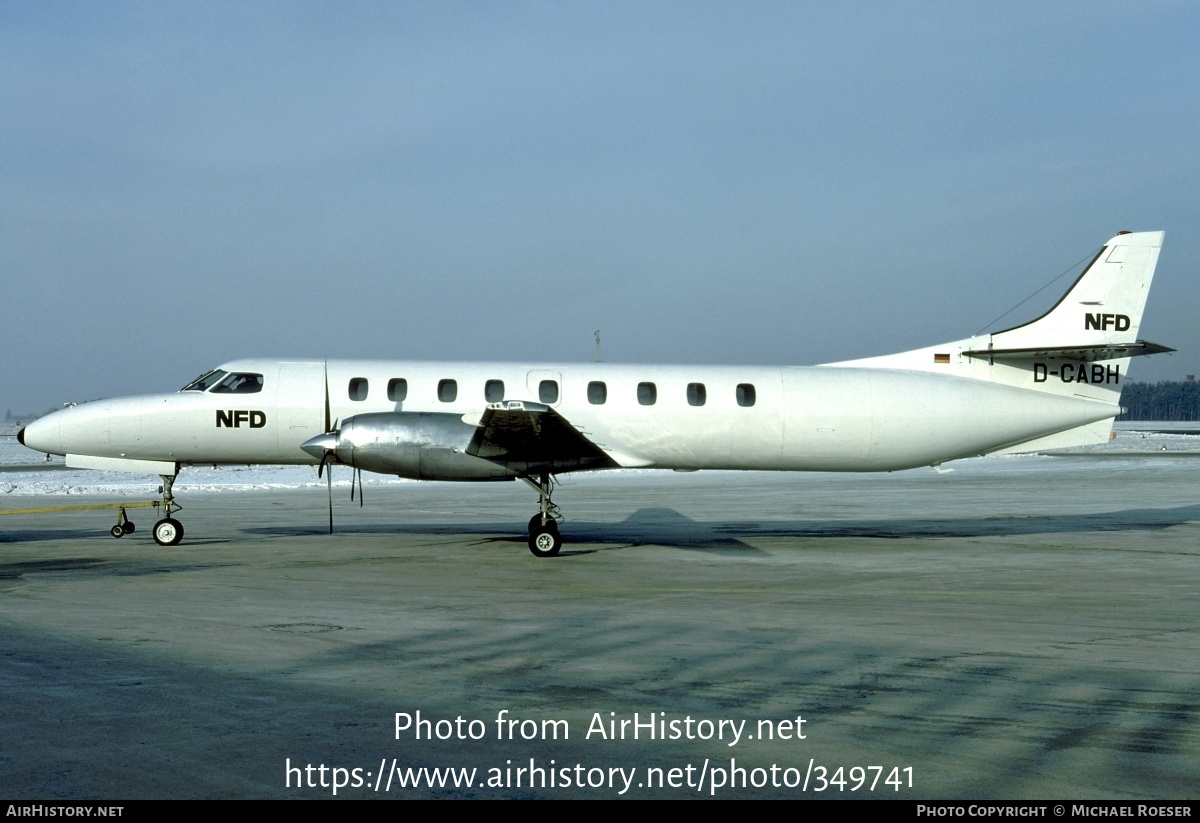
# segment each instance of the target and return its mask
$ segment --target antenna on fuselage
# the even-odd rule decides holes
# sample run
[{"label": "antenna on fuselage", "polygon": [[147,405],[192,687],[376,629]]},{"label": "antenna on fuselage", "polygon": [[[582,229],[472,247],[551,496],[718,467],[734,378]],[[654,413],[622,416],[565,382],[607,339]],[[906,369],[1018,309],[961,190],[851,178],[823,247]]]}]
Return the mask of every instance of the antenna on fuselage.
[{"label": "antenna on fuselage", "polygon": [[595,347],[594,362],[602,362],[601,351],[601,331],[597,329],[594,333],[595,341]]}]

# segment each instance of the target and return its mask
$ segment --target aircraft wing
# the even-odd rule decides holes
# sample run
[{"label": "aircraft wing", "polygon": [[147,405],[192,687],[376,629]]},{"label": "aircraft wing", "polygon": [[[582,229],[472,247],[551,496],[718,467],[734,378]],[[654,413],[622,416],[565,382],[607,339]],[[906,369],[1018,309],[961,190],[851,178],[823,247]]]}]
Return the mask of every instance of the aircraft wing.
[{"label": "aircraft wing", "polygon": [[618,467],[618,463],[552,408],[540,403],[513,400],[492,404],[485,409],[475,433],[466,450],[467,454],[491,461],[521,473],[554,472]]}]

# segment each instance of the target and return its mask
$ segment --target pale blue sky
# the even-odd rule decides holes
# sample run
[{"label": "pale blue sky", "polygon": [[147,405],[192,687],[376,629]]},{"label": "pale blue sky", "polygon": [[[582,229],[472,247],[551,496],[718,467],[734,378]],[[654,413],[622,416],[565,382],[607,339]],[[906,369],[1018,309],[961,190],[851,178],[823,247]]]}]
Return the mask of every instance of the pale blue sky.
[{"label": "pale blue sky", "polygon": [[249,356],[590,360],[599,328],[607,361],[807,364],[906,349],[969,335],[1122,229],[1168,231],[1141,335],[1180,352],[1134,362],[1134,379],[1176,379],[1200,369],[1200,324],[1196,323],[1200,154],[1200,7],[1193,3],[811,3],[789,2],[306,3],[0,2],[0,274],[7,323],[0,404],[22,412],[87,398],[174,389],[220,361]]}]

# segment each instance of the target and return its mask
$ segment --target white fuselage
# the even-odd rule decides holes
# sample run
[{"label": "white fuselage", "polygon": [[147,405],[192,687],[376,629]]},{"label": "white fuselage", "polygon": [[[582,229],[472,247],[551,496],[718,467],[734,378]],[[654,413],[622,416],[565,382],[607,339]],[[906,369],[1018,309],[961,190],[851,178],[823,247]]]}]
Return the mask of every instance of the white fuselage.
[{"label": "white fuselage", "polygon": [[313,464],[318,460],[300,446],[335,423],[369,412],[427,412],[458,415],[473,426],[491,401],[527,400],[550,406],[620,466],[686,470],[709,469],[849,471],[891,471],[993,452],[1115,416],[1120,409],[1111,403],[928,371],[849,367],[769,367],[589,364],[439,363],[364,360],[319,362],[242,360],[220,366],[224,371],[262,374],[262,388],[253,395],[194,391],[90,402],[61,411],[27,426],[23,441],[31,448],[52,453],[180,463]]},{"label": "white fuselage", "polygon": [[[36,421],[17,434],[22,444],[61,455],[74,467],[160,474],[167,517],[154,524],[154,539],[173,546],[183,537],[170,491],[181,464],[319,464],[318,473],[332,463],[420,480],[484,481],[522,479],[539,492],[539,511],[529,522],[529,548],[540,558],[559,554],[558,507],[551,501],[555,474],[617,467],[702,470],[893,471],[984,454],[1099,444],[1108,437],[1131,358],[1170,349],[1136,338],[1163,237],[1162,232],[1121,232],[1100,248],[1062,298],[1045,314],[1019,326],[886,356],[807,367],[412,362],[367,360],[327,361],[238,360],[212,370],[173,394],[100,401],[69,408]],[[114,537],[132,530],[132,524],[118,523]]]}]

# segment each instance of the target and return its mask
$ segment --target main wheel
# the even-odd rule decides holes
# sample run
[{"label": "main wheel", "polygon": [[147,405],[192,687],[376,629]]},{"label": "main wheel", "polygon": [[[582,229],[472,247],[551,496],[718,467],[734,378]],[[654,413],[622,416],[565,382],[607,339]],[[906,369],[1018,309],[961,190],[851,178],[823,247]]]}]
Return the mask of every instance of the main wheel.
[{"label": "main wheel", "polygon": [[531,552],[538,557],[552,557],[558,554],[562,545],[562,539],[556,525],[539,526],[530,532],[529,547]]},{"label": "main wheel", "polygon": [[[542,516],[540,513],[534,516],[529,520],[528,530],[531,536],[538,528],[539,530],[542,526]],[[558,527],[557,523],[553,518],[549,518],[545,527],[557,530]]]},{"label": "main wheel", "polygon": [[153,530],[153,536],[157,544],[164,546],[173,546],[178,544],[183,538],[183,528],[180,522],[172,518],[165,518],[156,523]]},{"label": "main wheel", "polygon": [[122,525],[118,524],[119,525],[114,525],[110,531],[111,535],[115,538],[121,538],[126,533]]}]

